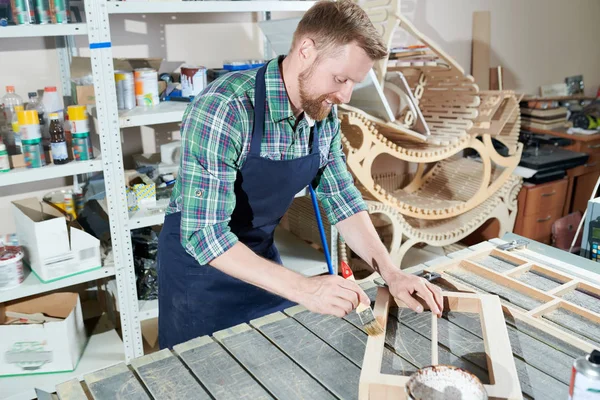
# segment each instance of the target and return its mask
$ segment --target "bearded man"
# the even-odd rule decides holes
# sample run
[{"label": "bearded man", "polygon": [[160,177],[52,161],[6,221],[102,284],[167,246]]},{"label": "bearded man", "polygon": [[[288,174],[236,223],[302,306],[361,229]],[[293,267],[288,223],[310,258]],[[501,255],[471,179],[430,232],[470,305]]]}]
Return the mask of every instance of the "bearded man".
[{"label": "bearded man", "polygon": [[318,2],[304,14],[295,32],[289,54],[271,60],[259,69],[231,73],[211,83],[186,109],[181,129],[182,147],[179,172],[159,239],[158,257],[159,295],[159,345],[165,348],[299,304],[314,312],[344,317],[361,303],[370,304],[368,296],[357,284],[336,275],[306,277],[283,266],[273,239],[274,231],[297,193],[311,184],[330,220],[352,250],[383,276],[393,295],[418,312],[422,311],[421,303],[413,296],[418,295],[437,315],[442,313],[441,291],[423,279],[403,272],[393,264],[370,219],[367,208],[348,171],[341,145],[340,126],[335,105],[349,102],[355,84],[364,80],[376,61],[387,56],[387,49],[365,12],[350,0],[333,1]]}]

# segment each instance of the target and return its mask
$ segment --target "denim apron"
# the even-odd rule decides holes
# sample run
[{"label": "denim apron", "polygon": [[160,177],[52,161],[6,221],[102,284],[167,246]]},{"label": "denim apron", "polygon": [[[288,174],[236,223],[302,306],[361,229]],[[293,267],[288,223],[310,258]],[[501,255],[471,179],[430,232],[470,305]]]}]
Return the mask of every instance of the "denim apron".
[{"label": "denim apron", "polygon": [[[158,261],[159,309],[159,348],[169,348],[179,343],[242,323],[296,305],[288,300],[230,276],[209,265],[201,265],[185,251],[180,242],[180,213],[167,215],[159,239]],[[315,122],[311,135],[312,149],[309,155],[289,160],[272,160],[259,156],[264,129],[266,93],[265,78],[266,64],[257,72],[255,86],[254,122],[249,154],[237,176],[235,183],[236,205],[229,225],[233,233],[247,246],[258,255],[281,264],[281,260],[273,239],[274,230],[298,193],[318,175],[320,163],[319,146],[319,133]]]}]

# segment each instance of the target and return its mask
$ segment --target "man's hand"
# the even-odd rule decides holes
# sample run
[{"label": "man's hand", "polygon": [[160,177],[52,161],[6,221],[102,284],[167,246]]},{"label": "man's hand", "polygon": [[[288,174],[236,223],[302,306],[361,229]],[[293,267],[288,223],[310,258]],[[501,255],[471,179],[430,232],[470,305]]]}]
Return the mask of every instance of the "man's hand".
[{"label": "man's hand", "polygon": [[347,280],[338,275],[325,275],[303,279],[299,286],[301,292],[298,303],[304,306],[309,310],[316,313],[333,315],[341,318],[347,315],[359,305],[359,302],[370,306],[370,300],[364,291],[355,282]]},{"label": "man's hand", "polygon": [[440,288],[434,285],[425,279],[412,274],[408,274],[399,270],[391,271],[386,274],[385,280],[389,288],[391,294],[397,299],[401,301],[414,311],[419,313],[423,311],[423,307],[415,297],[417,296],[423,300],[428,306],[431,311],[441,317],[443,309],[443,297]]}]

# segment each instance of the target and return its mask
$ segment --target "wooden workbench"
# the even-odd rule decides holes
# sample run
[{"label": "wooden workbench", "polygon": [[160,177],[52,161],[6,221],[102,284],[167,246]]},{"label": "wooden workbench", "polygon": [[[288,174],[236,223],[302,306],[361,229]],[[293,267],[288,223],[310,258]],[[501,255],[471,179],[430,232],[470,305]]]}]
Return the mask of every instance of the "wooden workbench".
[{"label": "wooden workbench", "polygon": [[[278,313],[176,346],[173,351],[164,350],[135,359],[128,365],[122,364],[84,376],[84,382],[70,381],[56,386],[60,400],[101,399],[253,399],[356,399],[367,335],[361,328],[357,315],[353,313],[342,319],[312,313],[299,306]],[[585,352],[569,343],[552,337],[542,330],[515,320],[506,320],[507,327],[522,391],[526,398],[566,400],[573,360]],[[430,364],[430,317],[429,313],[396,312],[389,318],[382,372],[406,375]],[[460,366],[476,374],[484,383],[489,382],[486,358],[479,321],[471,313],[448,314],[438,322],[439,363]],[[491,240],[450,255],[451,257],[496,246],[499,240]],[[371,281],[362,284],[373,300],[377,288]],[[597,284],[596,276],[584,270],[582,273]],[[418,273],[426,266],[411,267],[410,272]],[[449,260],[444,257],[426,264],[431,265]]]}]

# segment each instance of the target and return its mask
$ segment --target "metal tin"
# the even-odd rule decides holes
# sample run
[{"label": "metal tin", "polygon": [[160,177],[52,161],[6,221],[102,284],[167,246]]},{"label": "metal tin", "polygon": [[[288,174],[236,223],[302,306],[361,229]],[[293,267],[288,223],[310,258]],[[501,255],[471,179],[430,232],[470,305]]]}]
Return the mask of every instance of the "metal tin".
[{"label": "metal tin", "polygon": [[74,219],[77,218],[76,212],[75,209],[75,204],[74,200],[73,195],[72,193],[65,193],[64,196],[64,203],[65,211],[66,213],[71,215]]},{"label": "metal tin", "polygon": [[151,68],[140,68],[134,70],[134,78],[136,101],[137,106],[153,106],[158,105],[159,101],[158,84],[158,76],[157,71]]},{"label": "metal tin", "polygon": [[89,125],[89,121],[86,106],[80,105],[69,105],[68,108],[68,114],[69,120],[71,127],[71,134],[81,134],[90,132]]},{"label": "metal tin", "polygon": [[5,246],[0,248],[0,290],[4,290],[11,289],[20,285],[24,280],[24,275],[23,260],[24,254],[19,246]]},{"label": "metal tin", "polygon": [[136,104],[135,92],[134,83],[134,75],[132,72],[119,70],[114,73],[117,96],[118,109],[133,109]]},{"label": "metal tin", "polygon": [[24,25],[35,24],[35,13],[34,0],[15,0],[15,16],[17,25]]},{"label": "metal tin", "polygon": [[22,143],[23,150],[25,161],[27,168],[39,168],[46,165],[45,152],[42,144],[41,139],[31,140],[32,141],[23,140]]},{"label": "metal tin", "polygon": [[600,398],[600,350],[593,350],[589,355],[585,355],[575,359],[572,369],[571,380],[569,390],[569,400],[588,400]]},{"label": "metal tin", "polygon": [[181,84],[182,96],[185,97],[197,96],[207,85],[207,71],[205,67],[199,66],[189,66],[185,65],[181,67]]},{"label": "metal tin", "polygon": [[37,23],[40,24],[47,24],[51,22],[49,0],[35,0],[35,8]]},{"label": "metal tin", "polygon": [[69,0],[51,0],[51,14],[52,22],[59,24],[64,24],[68,23],[68,8],[69,10],[68,4]]},{"label": "metal tin", "polygon": [[73,149],[74,157],[76,161],[81,161],[93,159],[93,150],[91,140],[89,133],[72,133],[72,145]]}]

